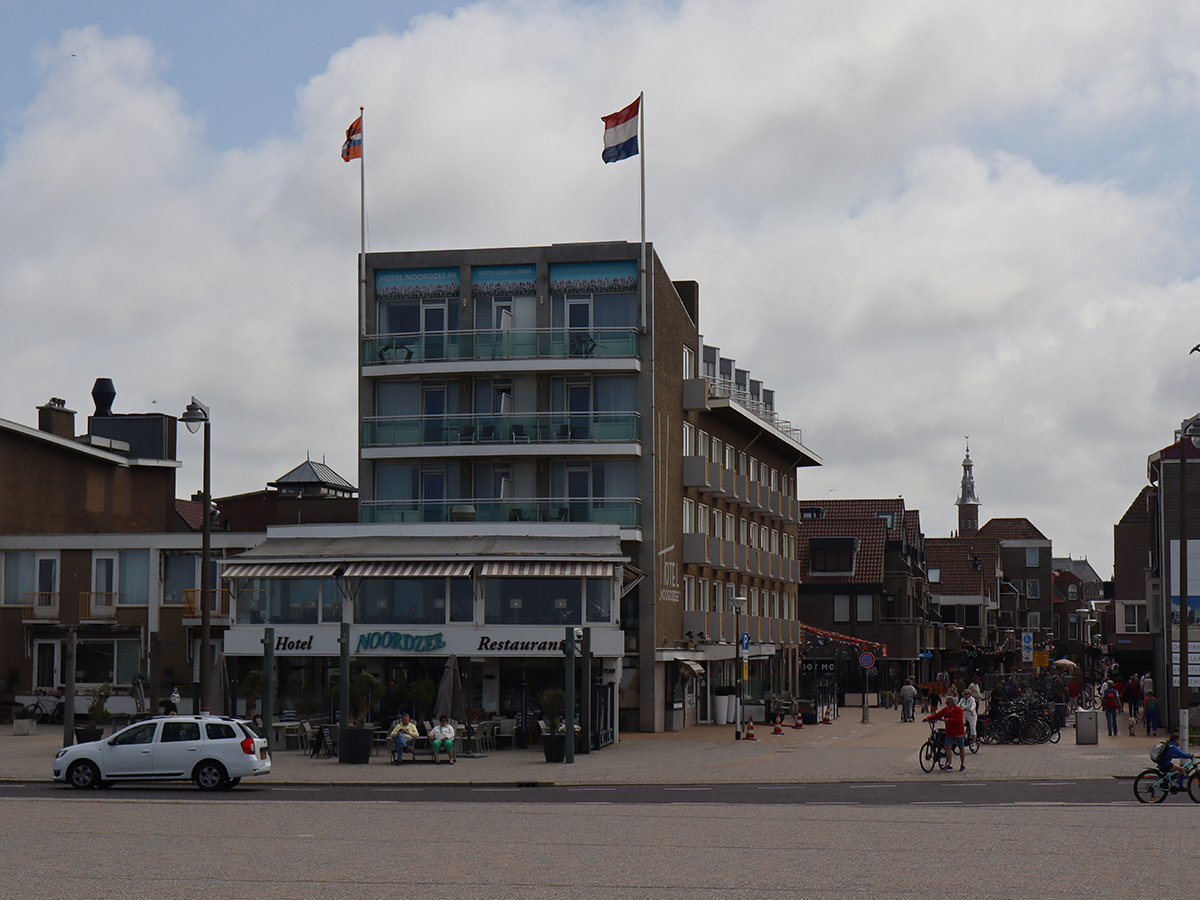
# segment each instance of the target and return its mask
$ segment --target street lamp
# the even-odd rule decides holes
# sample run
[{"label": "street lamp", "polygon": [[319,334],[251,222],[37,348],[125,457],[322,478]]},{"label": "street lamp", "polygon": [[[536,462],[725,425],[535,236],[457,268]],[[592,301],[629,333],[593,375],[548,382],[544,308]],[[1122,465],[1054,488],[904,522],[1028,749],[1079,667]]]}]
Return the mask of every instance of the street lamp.
[{"label": "street lamp", "polygon": [[742,658],[742,634],[740,626],[740,615],[747,602],[747,598],[743,596],[733,597],[728,601],[733,610],[735,618],[735,664],[738,675],[738,684],[735,723],[735,740],[741,740],[742,736],[741,724],[744,705],[745,683],[744,674],[748,656]]},{"label": "street lamp", "polygon": [[208,709],[208,685],[211,661],[211,615],[210,604],[211,580],[210,569],[211,547],[210,424],[209,408],[200,402],[193,396],[181,418],[190,433],[195,434],[203,424],[202,503],[202,542],[200,591],[201,605],[200,690],[200,709]]},{"label": "street lamp", "polygon": [[[1187,753],[1188,743],[1190,694],[1189,677],[1189,645],[1190,593],[1188,583],[1187,478],[1188,442],[1200,448],[1200,413],[1182,422],[1179,433],[1179,450],[1180,462],[1179,485],[1179,587],[1180,606],[1179,651],[1178,724],[1182,749]],[[1168,677],[1171,670],[1168,662]]]}]

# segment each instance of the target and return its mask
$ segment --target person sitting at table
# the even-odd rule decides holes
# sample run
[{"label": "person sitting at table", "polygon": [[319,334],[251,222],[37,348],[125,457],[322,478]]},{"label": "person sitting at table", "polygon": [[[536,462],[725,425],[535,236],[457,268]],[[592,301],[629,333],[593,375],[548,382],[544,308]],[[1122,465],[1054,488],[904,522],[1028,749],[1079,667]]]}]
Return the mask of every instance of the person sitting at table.
[{"label": "person sitting at table", "polygon": [[432,729],[429,734],[435,764],[440,763],[439,754],[444,750],[448,755],[450,764],[455,764],[454,744],[455,728],[449,723],[447,715],[443,714],[439,716],[439,724]]},{"label": "person sitting at table", "polygon": [[414,741],[418,736],[418,730],[416,724],[411,722],[409,714],[404,713],[388,735],[388,739],[392,744],[394,752],[394,762],[398,764],[403,761],[403,752],[407,750],[412,751]]}]

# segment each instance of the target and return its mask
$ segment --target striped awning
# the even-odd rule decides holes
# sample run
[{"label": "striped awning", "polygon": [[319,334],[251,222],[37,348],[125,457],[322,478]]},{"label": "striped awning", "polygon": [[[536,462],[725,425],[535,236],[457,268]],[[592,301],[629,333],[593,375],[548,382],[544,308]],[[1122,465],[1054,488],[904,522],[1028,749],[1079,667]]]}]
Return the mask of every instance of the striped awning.
[{"label": "striped awning", "polygon": [[226,564],[222,570],[222,576],[228,578],[307,578],[332,576],[343,563],[336,561],[331,562],[249,563],[239,563],[235,562]]},{"label": "striped awning", "polygon": [[393,561],[359,562],[347,565],[345,577],[404,578],[429,577],[465,577],[470,574],[472,563],[461,561],[429,561],[413,562],[391,560]]},{"label": "striped awning", "polygon": [[555,562],[530,560],[505,562],[491,562],[482,564],[480,574],[484,576],[507,576],[612,577],[614,567],[612,563],[559,561]]}]

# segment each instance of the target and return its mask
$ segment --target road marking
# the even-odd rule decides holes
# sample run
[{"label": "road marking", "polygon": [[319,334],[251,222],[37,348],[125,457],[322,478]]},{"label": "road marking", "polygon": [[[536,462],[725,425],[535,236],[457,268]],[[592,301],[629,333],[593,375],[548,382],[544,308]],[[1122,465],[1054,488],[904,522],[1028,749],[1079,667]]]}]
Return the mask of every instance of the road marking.
[{"label": "road marking", "polygon": [[1031,782],[1032,785],[1037,786],[1051,786],[1074,785],[1077,783],[1071,781],[1046,781],[1042,782]]},{"label": "road marking", "polygon": [[895,788],[899,786],[896,784],[851,784],[845,786],[854,789],[863,789],[886,788]]},{"label": "road marking", "polygon": [[321,789],[317,787],[295,787],[273,786],[269,790],[283,792],[314,792]]},{"label": "road marking", "polygon": [[474,792],[517,792],[523,790],[522,788],[512,787],[475,787],[470,789]]},{"label": "road marking", "polygon": [[964,801],[954,800],[950,800],[946,801],[912,801],[909,805],[960,805]]},{"label": "road marking", "polygon": [[690,791],[694,792],[699,791],[711,791],[711,788],[706,786],[701,786],[697,787],[665,787],[664,790],[669,792],[670,791],[683,792]]},{"label": "road marking", "polygon": [[615,791],[616,787],[572,787],[567,790],[573,792],[586,792],[609,791]]}]

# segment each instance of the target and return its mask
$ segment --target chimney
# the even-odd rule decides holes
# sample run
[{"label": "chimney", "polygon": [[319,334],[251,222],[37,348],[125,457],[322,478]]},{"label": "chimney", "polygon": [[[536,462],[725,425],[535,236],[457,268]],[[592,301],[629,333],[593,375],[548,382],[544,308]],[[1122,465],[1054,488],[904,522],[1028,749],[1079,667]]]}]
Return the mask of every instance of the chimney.
[{"label": "chimney", "polygon": [[112,403],[116,395],[114,383],[110,378],[96,378],[91,394],[95,404],[95,417],[107,417],[112,416]]},{"label": "chimney", "polygon": [[46,432],[65,439],[73,440],[75,436],[75,411],[65,408],[65,399],[52,397],[47,404],[38,407],[38,426],[40,431]]}]

